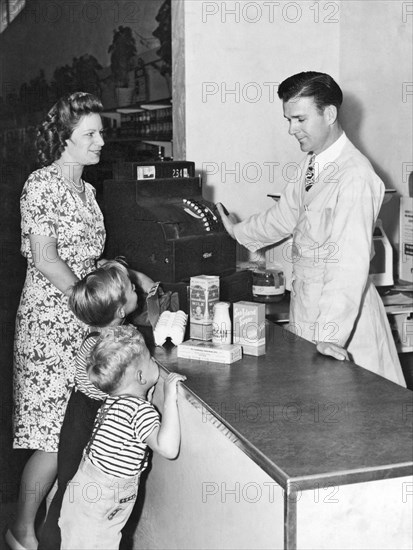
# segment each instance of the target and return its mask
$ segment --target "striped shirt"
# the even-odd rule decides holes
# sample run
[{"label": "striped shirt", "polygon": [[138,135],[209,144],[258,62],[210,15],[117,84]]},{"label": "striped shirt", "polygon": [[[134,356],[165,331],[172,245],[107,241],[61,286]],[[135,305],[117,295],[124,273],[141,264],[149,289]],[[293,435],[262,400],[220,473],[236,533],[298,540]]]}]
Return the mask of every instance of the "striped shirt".
[{"label": "striped shirt", "polygon": [[116,477],[125,477],[137,475],[147,467],[148,461],[148,447],[145,441],[155,428],[160,426],[160,419],[159,414],[151,403],[138,397],[124,395],[122,396],[109,396],[99,411],[96,419],[91,439],[86,449],[89,460],[99,469],[109,475]]},{"label": "striped shirt", "polygon": [[103,401],[107,396],[107,394],[98,389],[89,379],[87,371],[87,366],[89,363],[90,354],[98,339],[101,329],[96,329],[94,328],[85,338],[75,359],[76,370],[75,375],[75,386],[76,390],[80,391],[90,398]]}]

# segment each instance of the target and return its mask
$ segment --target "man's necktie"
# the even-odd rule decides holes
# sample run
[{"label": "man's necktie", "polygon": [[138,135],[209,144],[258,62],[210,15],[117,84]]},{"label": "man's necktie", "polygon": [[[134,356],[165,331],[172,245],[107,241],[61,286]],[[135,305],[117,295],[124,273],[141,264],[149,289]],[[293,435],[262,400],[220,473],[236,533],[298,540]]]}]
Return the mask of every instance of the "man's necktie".
[{"label": "man's necktie", "polygon": [[314,184],[315,182],[315,171],[314,167],[316,154],[312,154],[310,157],[309,163],[306,171],[305,178],[305,191],[309,191]]}]

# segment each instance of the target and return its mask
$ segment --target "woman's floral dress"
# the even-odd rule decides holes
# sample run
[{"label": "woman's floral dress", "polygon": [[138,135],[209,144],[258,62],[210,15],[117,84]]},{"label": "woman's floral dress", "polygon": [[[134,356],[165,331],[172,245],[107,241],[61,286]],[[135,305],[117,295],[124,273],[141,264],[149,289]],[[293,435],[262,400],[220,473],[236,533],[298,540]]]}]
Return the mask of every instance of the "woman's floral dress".
[{"label": "woman's floral dress", "polygon": [[[54,164],[31,173],[21,194],[21,223],[22,235],[21,252],[27,259],[27,271],[16,319],[14,354],[14,448],[37,449],[49,452],[57,452],[59,435],[65,412],[67,402],[74,379],[74,358],[80,346],[85,326],[73,315],[68,306],[67,297],[35,268],[29,241],[29,234],[56,237],[58,255],[80,279],[93,269],[104,248],[105,232],[103,217],[95,198],[93,187],[87,183],[85,187],[86,205],[82,201],[80,196],[67,185]],[[33,253],[48,255],[52,261],[52,251],[46,248]]]}]

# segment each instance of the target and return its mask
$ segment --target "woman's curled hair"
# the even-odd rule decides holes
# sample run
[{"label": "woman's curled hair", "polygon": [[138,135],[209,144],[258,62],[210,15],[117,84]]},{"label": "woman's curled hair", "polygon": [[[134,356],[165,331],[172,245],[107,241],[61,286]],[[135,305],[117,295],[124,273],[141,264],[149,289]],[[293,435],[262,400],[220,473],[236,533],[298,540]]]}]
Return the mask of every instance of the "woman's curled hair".
[{"label": "woman's curled hair", "polygon": [[99,98],[89,93],[83,92],[74,92],[59,99],[47,114],[46,119],[39,127],[37,133],[36,145],[39,164],[42,166],[47,166],[59,159],[66,146],[66,140],[70,138],[74,129],[78,124],[83,116],[93,113],[99,113],[103,111],[103,106]]}]

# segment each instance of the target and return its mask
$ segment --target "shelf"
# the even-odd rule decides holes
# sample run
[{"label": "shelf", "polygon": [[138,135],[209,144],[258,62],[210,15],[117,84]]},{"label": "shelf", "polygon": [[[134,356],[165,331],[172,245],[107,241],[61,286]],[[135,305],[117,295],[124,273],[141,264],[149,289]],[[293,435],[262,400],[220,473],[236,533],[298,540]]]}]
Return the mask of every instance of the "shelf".
[{"label": "shelf", "polygon": [[172,99],[170,98],[165,98],[165,99],[150,101],[143,101],[139,103],[141,108],[147,110],[151,110],[164,109],[172,107]]},{"label": "shelf", "polygon": [[120,106],[116,106],[109,108],[103,110],[102,115],[113,113],[126,114],[130,114],[137,113],[149,110],[155,110],[164,109],[172,107],[172,99],[170,98],[159,100],[138,102],[130,105]]},{"label": "shelf", "polygon": [[142,103],[141,106],[142,110],[154,110],[170,108],[172,106],[171,103],[167,104],[166,103],[152,104],[146,103]]},{"label": "shelf", "polygon": [[145,109],[141,107],[127,106],[123,107],[120,107],[116,108],[116,112],[122,114],[132,114],[142,112],[146,111],[145,110]]},{"label": "shelf", "polygon": [[156,141],[163,141],[167,142],[172,141],[172,133],[170,136],[160,135],[135,136],[118,136],[120,137],[113,136],[106,138],[105,141],[107,143],[122,142],[139,141],[137,142]]},{"label": "shelf", "polygon": [[156,138],[147,138],[140,140],[144,143],[151,144],[166,143],[171,143],[172,141],[172,136],[171,139],[167,139],[163,137],[158,138],[154,137]]}]

